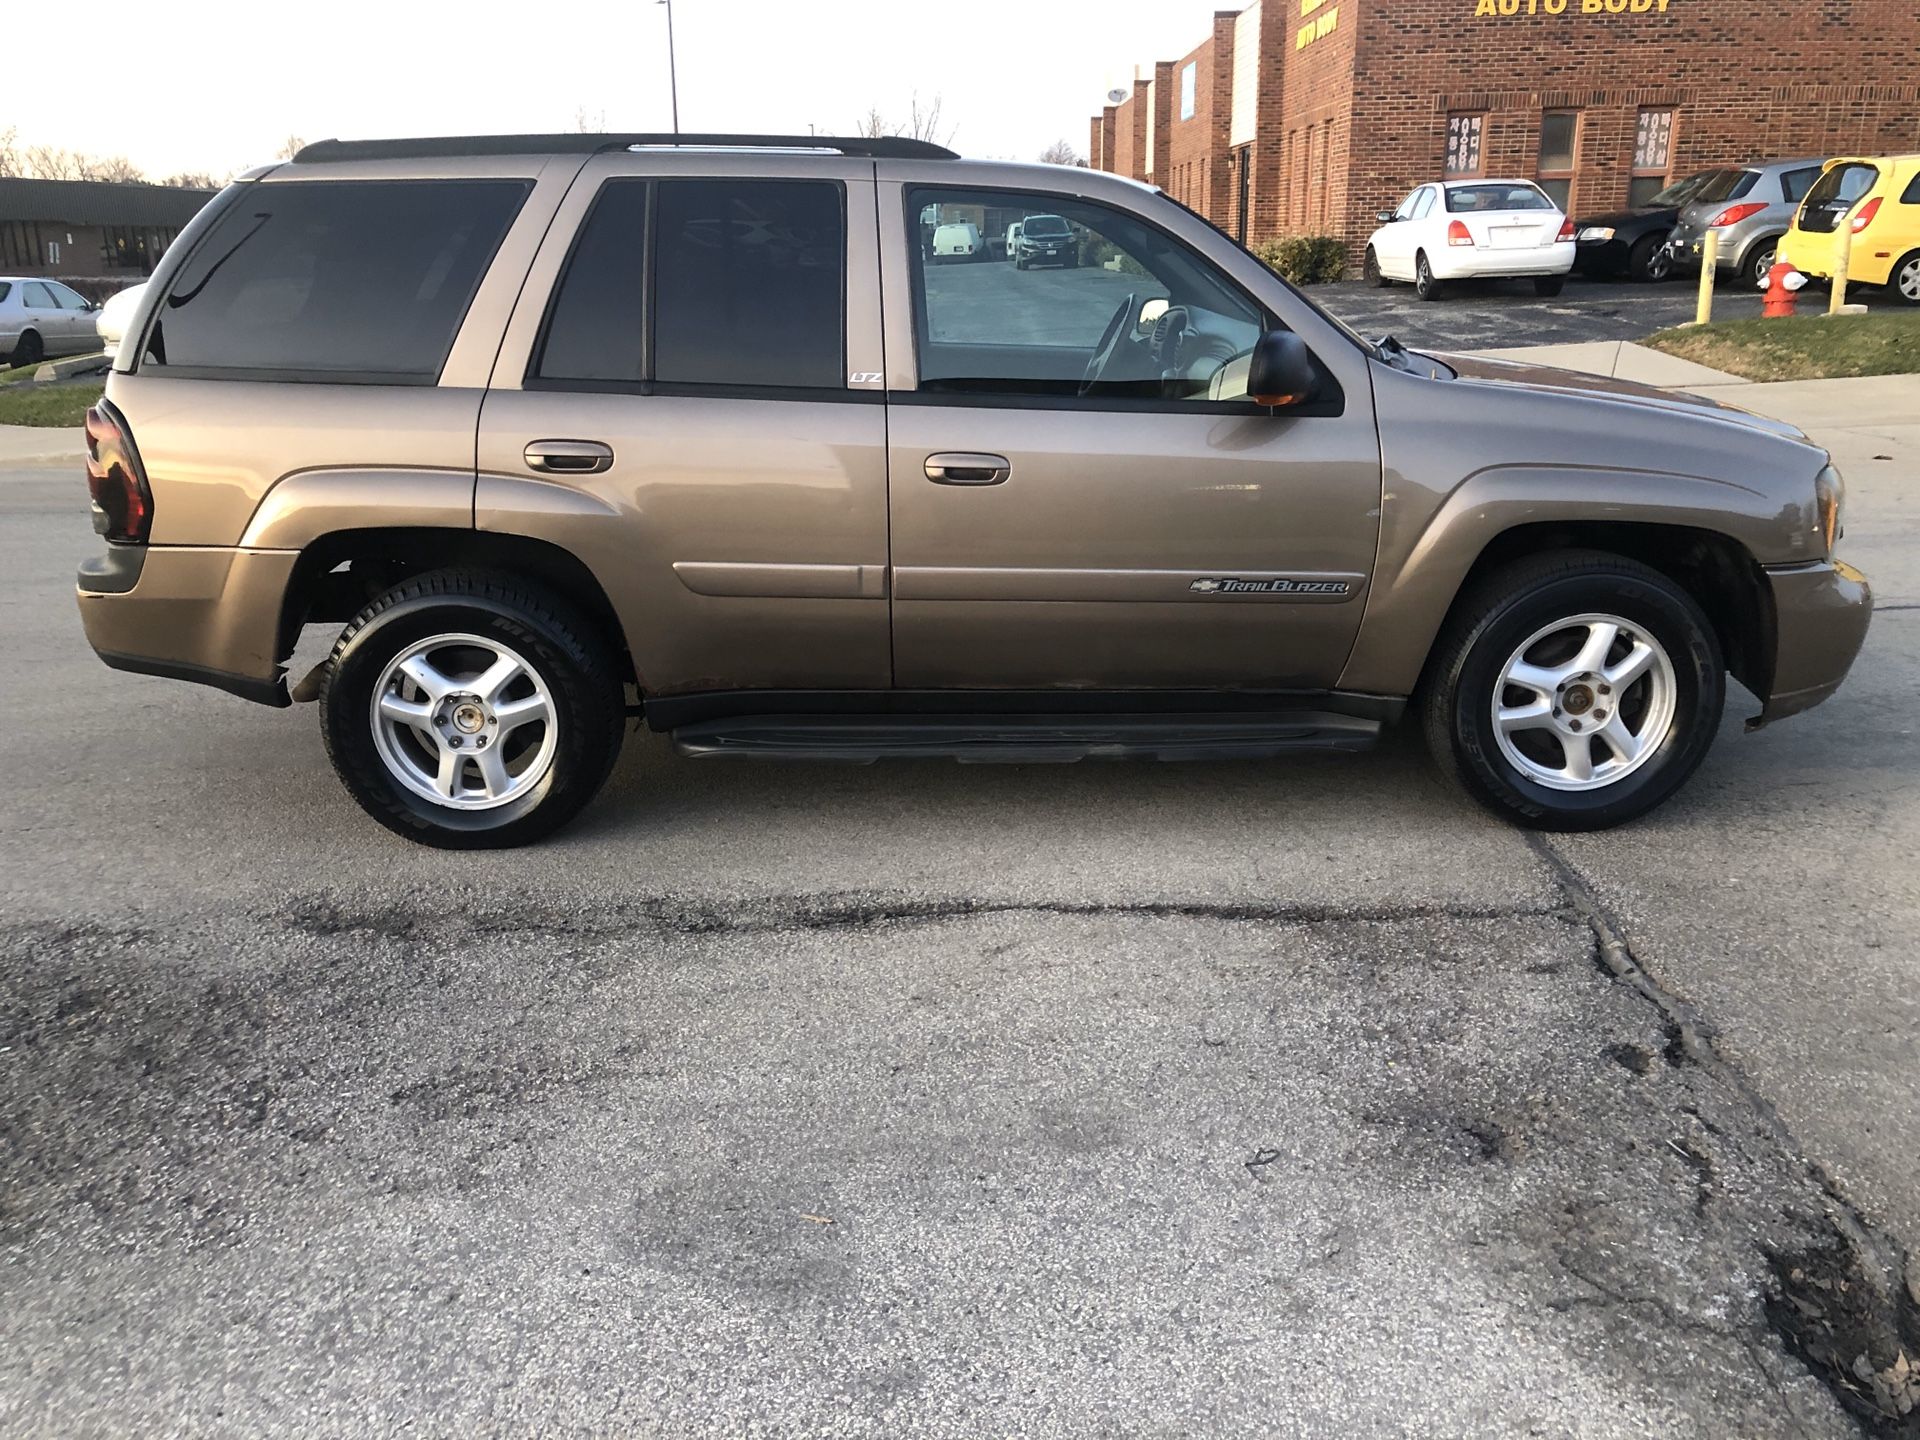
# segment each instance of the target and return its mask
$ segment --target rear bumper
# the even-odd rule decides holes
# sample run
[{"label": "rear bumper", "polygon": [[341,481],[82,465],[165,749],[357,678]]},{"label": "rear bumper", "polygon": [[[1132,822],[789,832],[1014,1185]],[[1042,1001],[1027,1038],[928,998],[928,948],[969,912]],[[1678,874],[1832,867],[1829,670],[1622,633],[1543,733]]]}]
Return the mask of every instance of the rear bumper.
[{"label": "rear bumper", "polygon": [[1770,569],[1765,572],[1773,595],[1777,632],[1773,686],[1760,716],[1750,723],[1751,729],[1805,711],[1828,699],[1844,681],[1863,644],[1872,618],[1872,588],[1863,574],[1843,562],[1821,562],[1817,564]]},{"label": "rear bumper", "polygon": [[[1814,278],[1830,281],[1838,267],[1838,237],[1795,231],[1781,242],[1780,257],[1801,272]],[[1857,241],[1849,256],[1848,283],[1884,285],[1891,279],[1893,267],[1902,252],[1891,248],[1884,255],[1876,250],[1872,242],[1862,243]]]},{"label": "rear bumper", "polygon": [[1577,246],[1569,241],[1550,246],[1509,249],[1486,247],[1448,247],[1444,253],[1429,252],[1429,262],[1437,279],[1553,277],[1567,275],[1573,267]]},{"label": "rear bumper", "polygon": [[104,662],[115,669],[204,683],[263,705],[284,706],[290,703],[279,656],[282,605],[298,551],[225,548],[119,546],[80,567],[76,595],[87,641]]}]

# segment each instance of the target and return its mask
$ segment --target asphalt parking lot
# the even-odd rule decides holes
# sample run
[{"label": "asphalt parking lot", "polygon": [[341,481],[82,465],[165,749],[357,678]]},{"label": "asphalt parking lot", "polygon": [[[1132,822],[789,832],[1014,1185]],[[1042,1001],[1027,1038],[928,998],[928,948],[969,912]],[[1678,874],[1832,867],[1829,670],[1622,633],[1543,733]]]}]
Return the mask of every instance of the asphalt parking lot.
[{"label": "asphalt parking lot", "polygon": [[[0,649],[11,674],[0,905],[0,1427],[7,1434],[561,1431],[867,1435],[1156,1433],[1805,1436],[1859,1434],[1847,1404],[1914,1321],[1899,1246],[1920,1241],[1920,995],[1913,962],[1920,780],[1911,709],[1920,690],[1920,425],[1864,404],[1831,434],[1853,486],[1848,553],[1876,579],[1881,611],[1850,686],[1821,711],[1748,737],[1741,703],[1693,787],[1652,820],[1605,836],[1535,841],[1455,800],[1407,738],[1369,756],[1234,766],[702,766],[641,735],[584,822],[535,851],[458,856],[411,848],[363,819],[327,770],[313,716],[105,670],[84,647],[69,590],[75,560],[92,545],[77,462],[0,464]],[[1774,408],[1836,414],[1820,393],[1785,387]]]}]

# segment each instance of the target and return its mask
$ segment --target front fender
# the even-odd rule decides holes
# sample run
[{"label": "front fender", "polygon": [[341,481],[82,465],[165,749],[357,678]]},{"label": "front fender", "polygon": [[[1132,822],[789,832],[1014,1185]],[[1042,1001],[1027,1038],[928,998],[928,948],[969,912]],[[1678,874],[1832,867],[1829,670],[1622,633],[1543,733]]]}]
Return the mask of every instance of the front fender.
[{"label": "front fender", "polygon": [[1734,540],[1750,554],[1764,554],[1778,546],[1783,527],[1778,503],[1760,490],[1729,480],[1625,468],[1503,465],[1476,472],[1424,513],[1410,514],[1409,477],[1390,475],[1380,554],[1361,629],[1339,684],[1341,689],[1395,695],[1411,693],[1454,600],[1481,557],[1503,535],[1522,526],[1601,524],[1708,531]]}]

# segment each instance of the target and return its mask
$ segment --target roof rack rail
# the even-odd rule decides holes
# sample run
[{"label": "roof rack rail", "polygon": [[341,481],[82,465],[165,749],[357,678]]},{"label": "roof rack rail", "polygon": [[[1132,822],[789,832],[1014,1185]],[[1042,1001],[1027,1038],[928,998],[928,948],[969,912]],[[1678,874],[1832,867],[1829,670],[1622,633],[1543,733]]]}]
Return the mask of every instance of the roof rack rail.
[{"label": "roof rack rail", "polygon": [[959,159],[956,152],[930,142],[902,137],[860,137],[633,133],[564,133],[548,134],[437,137],[356,141],[325,140],[304,145],[293,157],[294,163],[306,164],[371,160],[543,154],[590,154],[641,147],[673,147],[831,151],[862,158],[923,159]]}]

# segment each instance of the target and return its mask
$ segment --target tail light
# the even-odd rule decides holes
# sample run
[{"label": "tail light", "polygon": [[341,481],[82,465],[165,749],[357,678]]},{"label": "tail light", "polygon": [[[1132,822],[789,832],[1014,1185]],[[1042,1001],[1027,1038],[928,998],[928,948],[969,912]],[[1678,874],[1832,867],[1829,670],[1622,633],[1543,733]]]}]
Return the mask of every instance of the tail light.
[{"label": "tail light", "polygon": [[104,399],[87,411],[85,422],[88,484],[93,504],[95,529],[113,543],[146,543],[150,532],[153,508],[150,488],[131,433],[121,415]]},{"label": "tail light", "polygon": [[1768,207],[1763,203],[1748,203],[1730,206],[1710,222],[1709,228],[1720,228],[1735,225],[1759,213]]},{"label": "tail light", "polygon": [[1857,235],[1865,231],[1877,216],[1882,204],[1882,197],[1876,196],[1869,199],[1852,221],[1851,226],[1852,233]]},{"label": "tail light", "polygon": [[1450,246],[1473,246],[1475,242],[1465,222],[1457,219],[1451,222],[1448,232],[1448,242]]},{"label": "tail light", "polygon": [[1577,231],[1571,217],[1565,217],[1557,238],[1559,242],[1575,241],[1577,237]]}]

